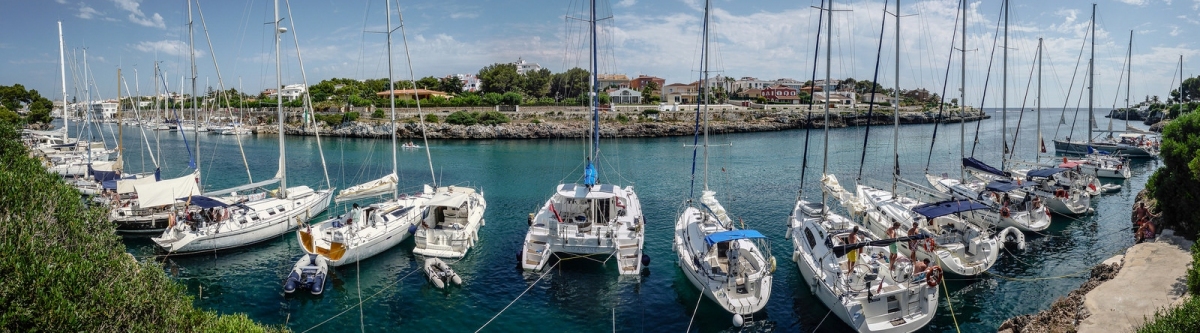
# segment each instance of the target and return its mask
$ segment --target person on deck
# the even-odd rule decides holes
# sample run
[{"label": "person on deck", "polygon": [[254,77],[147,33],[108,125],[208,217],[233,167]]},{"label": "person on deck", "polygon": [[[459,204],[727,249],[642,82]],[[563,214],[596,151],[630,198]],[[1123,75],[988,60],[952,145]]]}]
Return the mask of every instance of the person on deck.
[{"label": "person on deck", "polygon": [[[847,275],[851,275],[853,273],[855,262],[856,264],[858,253],[858,249],[854,249],[847,252],[848,266],[848,271]],[[858,242],[858,235],[859,230],[858,226],[855,226],[847,238],[847,244],[853,244]]]},{"label": "person on deck", "polygon": [[917,279],[923,280],[923,275],[927,269],[929,265],[929,259],[925,258],[920,261],[917,261],[914,265],[913,276]]},{"label": "person on deck", "polygon": [[[917,240],[910,239],[908,242],[908,246],[910,250],[910,258],[915,260],[916,256],[916,252],[919,246]],[[913,223],[911,227],[907,232],[907,236],[914,236],[920,233],[917,224]]]},{"label": "person on deck", "polygon": [[[890,255],[889,260],[889,270],[895,270],[895,262],[898,255],[898,245],[895,241],[889,244],[889,251]],[[885,231],[888,238],[897,238],[897,231],[899,230],[900,226],[899,222],[893,221],[893,225]]]}]

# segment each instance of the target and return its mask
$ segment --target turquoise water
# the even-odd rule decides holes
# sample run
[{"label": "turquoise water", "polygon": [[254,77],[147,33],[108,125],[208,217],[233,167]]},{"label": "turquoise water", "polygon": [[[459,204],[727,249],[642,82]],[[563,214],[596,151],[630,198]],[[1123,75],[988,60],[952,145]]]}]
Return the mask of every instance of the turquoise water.
[{"label": "turquoise water", "polygon": [[[481,187],[489,203],[482,239],[466,258],[453,264],[466,283],[443,291],[429,285],[419,271],[411,240],[355,266],[337,268],[324,296],[284,295],[281,285],[301,251],[291,234],[259,245],[217,254],[160,258],[165,270],[198,296],[195,305],[225,313],[241,312],[265,324],[284,324],[297,331],[348,331],[364,326],[367,331],[475,331],[512,302],[484,331],[502,332],[546,328],[567,332],[603,332],[684,331],[694,316],[693,328],[703,332],[732,331],[731,316],[706,299],[696,303],[700,295],[674,264],[671,226],[689,190],[693,137],[603,140],[600,178],[606,182],[636,186],[647,219],[646,250],[654,262],[640,279],[619,277],[614,266],[583,260],[565,261],[547,275],[520,271],[515,258],[526,231],[526,215],[544,203],[559,182],[580,180],[587,140],[431,140],[434,169],[442,183]],[[1027,234],[1028,249],[1004,254],[988,276],[972,279],[954,279],[947,284],[949,303],[944,292],[936,318],[923,332],[954,331],[956,321],[963,331],[993,331],[1006,317],[1039,311],[1086,280],[1086,269],[1132,245],[1128,221],[1131,203],[1158,162],[1135,163],[1134,178],[1123,183],[1125,190],[1093,201],[1098,214],[1077,219],[1055,217],[1053,226],[1042,235]],[[770,303],[756,318],[754,330],[843,332],[849,330],[812,295],[789,256],[793,246],[784,238],[787,217],[799,188],[805,130],[711,136],[710,156],[709,185],[731,214],[770,237],[778,264]],[[391,146],[387,140],[326,138],[322,140],[332,184],[339,189],[390,173]],[[248,182],[235,137],[201,134],[200,140],[205,187],[212,190]],[[315,137],[287,137],[288,185],[325,186]],[[829,169],[849,186],[858,172],[864,127],[830,130]],[[922,183],[933,125],[910,125],[900,128],[900,162],[904,178]],[[868,144],[864,178],[884,182],[891,180],[892,127],[874,127]],[[275,174],[278,148],[277,136],[242,137],[254,180],[265,180]],[[959,124],[940,126],[929,172],[958,174]],[[164,177],[186,174],[187,154],[178,133],[148,133],[151,146],[160,145]],[[399,151],[400,187],[413,193],[431,178],[424,150]],[[1000,114],[983,122],[976,157],[998,165]],[[129,171],[154,169],[136,128],[125,128],[126,166]],[[813,130],[805,197],[818,200],[823,134]],[[1032,119],[1025,118],[1017,155],[1032,156],[1035,132]],[[146,261],[155,253],[148,238],[127,237],[129,252]],[[1044,116],[1048,149],[1058,120],[1057,110]],[[1010,112],[1010,132],[1018,121]],[[332,212],[345,212],[346,206],[334,206]],[[968,141],[976,124],[968,123]]]}]

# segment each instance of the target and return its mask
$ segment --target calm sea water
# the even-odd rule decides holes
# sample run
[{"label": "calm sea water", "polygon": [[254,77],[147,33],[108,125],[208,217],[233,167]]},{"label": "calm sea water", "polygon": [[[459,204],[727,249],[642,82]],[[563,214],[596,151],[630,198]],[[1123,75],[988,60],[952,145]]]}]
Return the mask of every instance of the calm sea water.
[{"label": "calm sea water", "polygon": [[[197,306],[223,313],[244,313],[265,324],[285,324],[295,331],[349,331],[365,327],[366,331],[473,332],[496,316],[484,331],[503,332],[545,328],[566,332],[633,332],[684,331],[689,325],[701,332],[734,331],[730,315],[700,295],[677,268],[671,248],[673,222],[689,192],[693,137],[603,140],[601,181],[636,187],[648,222],[645,251],[654,261],[642,278],[620,278],[614,266],[581,260],[566,261],[544,276],[519,270],[516,257],[527,227],[526,216],[544,203],[558,183],[580,181],[587,140],[430,140],[434,171],[442,183],[481,187],[489,203],[480,241],[463,260],[452,263],[466,283],[442,291],[431,286],[420,272],[411,240],[354,266],[336,268],[324,296],[284,295],[281,284],[302,251],[291,234],[251,247],[214,254],[160,258],[166,271],[188,288]],[[1129,217],[1133,199],[1158,162],[1135,162],[1133,179],[1120,183],[1124,190],[1092,201],[1097,214],[1076,219],[1055,216],[1053,226],[1041,235],[1027,234],[1028,249],[1004,254],[988,276],[949,281],[936,318],[923,332],[994,330],[1005,318],[1042,310],[1087,279],[1085,270],[1131,245]],[[812,295],[790,258],[791,242],[784,239],[786,219],[799,189],[805,130],[711,136],[710,157],[709,184],[730,213],[771,238],[778,263],[770,304],[758,315],[754,330],[843,332],[849,330]],[[959,124],[940,125],[932,155],[929,150],[934,125],[904,125],[899,133],[901,171],[904,178],[924,184],[923,172],[958,174]],[[391,170],[391,146],[388,140],[326,138],[321,140],[331,183],[339,189],[382,176]],[[126,164],[128,171],[153,170],[146,142],[153,148],[166,177],[187,174],[188,154],[179,133],[147,131],[145,140],[135,127],[125,128]],[[249,181],[235,137],[201,134],[199,142],[205,187],[211,190],[244,184]],[[315,137],[287,137],[288,184],[326,187]],[[831,129],[828,168],[846,184],[852,184],[859,170],[865,128]],[[863,177],[882,182],[891,181],[892,127],[874,127],[867,145]],[[255,181],[274,176],[278,153],[277,136],[244,136],[241,143]],[[399,151],[400,187],[413,193],[432,178],[423,149]],[[1000,113],[992,113],[994,118],[982,122],[975,156],[995,165],[999,162]],[[823,132],[812,130],[805,198],[818,199],[817,181],[822,170]],[[1023,114],[1017,156],[1030,159],[1034,153],[1034,113],[1009,112],[1010,136]],[[152,260],[155,251],[148,238],[126,237],[128,251],[143,260]],[[1044,134],[1049,150],[1061,111],[1044,112]],[[977,123],[967,123],[968,155]],[[106,125],[102,130],[112,143],[115,126]],[[1071,111],[1059,137],[1065,136],[1071,120]],[[348,207],[339,204],[329,212],[343,213]],[[189,133],[189,149],[197,148]]]}]

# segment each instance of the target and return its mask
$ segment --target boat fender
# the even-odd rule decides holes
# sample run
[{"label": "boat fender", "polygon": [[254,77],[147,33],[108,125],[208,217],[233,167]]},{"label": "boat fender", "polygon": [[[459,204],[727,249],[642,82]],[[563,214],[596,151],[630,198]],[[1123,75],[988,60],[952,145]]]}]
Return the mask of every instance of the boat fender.
[{"label": "boat fender", "polygon": [[412,225],[408,228],[408,232],[410,235],[415,234],[416,230],[417,232],[418,227],[414,225]]},{"label": "boat fender", "polygon": [[641,257],[641,260],[642,266],[646,267],[650,266],[651,260],[650,256],[647,256],[649,255],[643,253]]},{"label": "boat fender", "polygon": [[462,280],[460,276],[456,274],[453,274],[451,280],[452,282],[457,285],[462,285]]},{"label": "boat fender", "polygon": [[733,318],[733,323],[735,327],[741,327],[745,324],[744,319],[740,314],[735,314]]},{"label": "boat fender", "polygon": [[929,287],[936,287],[941,279],[942,275],[942,269],[938,266],[934,265],[926,275],[926,282]]},{"label": "boat fender", "polygon": [[295,291],[299,283],[299,275],[293,271],[288,277],[285,283],[284,288],[285,293],[291,293]]},{"label": "boat fender", "polygon": [[773,273],[776,271],[777,267],[777,262],[775,257],[771,255],[770,260],[770,272]]}]

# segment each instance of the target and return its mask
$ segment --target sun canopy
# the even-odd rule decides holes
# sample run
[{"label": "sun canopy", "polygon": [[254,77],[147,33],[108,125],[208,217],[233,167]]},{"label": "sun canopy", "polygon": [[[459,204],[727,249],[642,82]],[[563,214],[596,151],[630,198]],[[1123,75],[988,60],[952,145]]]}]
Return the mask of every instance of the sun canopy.
[{"label": "sun canopy", "polygon": [[862,248],[868,246],[885,247],[893,243],[902,242],[906,242],[912,240],[920,240],[932,237],[931,235],[924,233],[919,233],[915,235],[904,237],[864,242],[834,246],[832,250],[837,257],[841,257],[850,251]]},{"label": "sun canopy", "polygon": [[983,204],[969,200],[949,200],[945,201],[921,205],[913,208],[913,212],[920,214],[928,219],[932,219],[943,216],[971,210],[988,209],[989,207]]},{"label": "sun canopy", "polygon": [[1047,178],[1059,173],[1070,170],[1066,168],[1047,168],[1045,169],[1040,169],[1032,170],[1027,173],[1027,178],[1031,179],[1035,177]]},{"label": "sun canopy", "polygon": [[185,202],[190,202],[190,206],[193,206],[203,208],[210,208],[225,207],[229,205],[225,203],[216,199],[200,195],[192,195],[194,196],[187,197],[177,198],[177,200]]},{"label": "sun canopy", "polygon": [[756,230],[735,230],[731,231],[728,231],[711,234],[705,237],[705,241],[709,247],[717,243],[743,239],[761,239],[766,237]]},{"label": "sun canopy", "polygon": [[963,167],[967,167],[976,169],[992,174],[999,176],[1009,176],[1008,173],[995,168],[972,157],[968,157],[963,159]]},{"label": "sun canopy", "polygon": [[991,182],[986,185],[986,189],[991,191],[1000,192],[1007,192],[1015,190],[1021,187],[1011,181],[1005,180],[997,180]]},{"label": "sun canopy", "polygon": [[197,173],[193,173],[179,178],[169,179],[147,184],[139,184],[134,186],[141,207],[155,207],[173,204],[177,198],[201,194],[196,184]]},{"label": "sun canopy", "polygon": [[135,192],[135,187],[136,185],[153,183],[157,181],[156,176],[155,178],[147,177],[132,179],[124,179],[115,181],[115,187],[118,193],[121,194],[131,193]]},{"label": "sun canopy", "polygon": [[470,193],[463,192],[465,193],[458,193],[443,197],[432,200],[426,203],[425,205],[430,207],[434,206],[451,207],[462,207],[468,201]]}]

